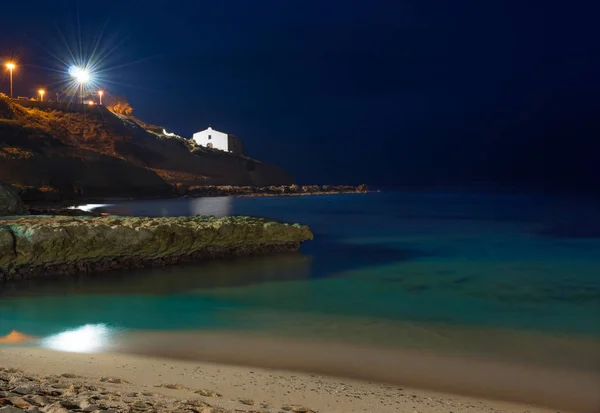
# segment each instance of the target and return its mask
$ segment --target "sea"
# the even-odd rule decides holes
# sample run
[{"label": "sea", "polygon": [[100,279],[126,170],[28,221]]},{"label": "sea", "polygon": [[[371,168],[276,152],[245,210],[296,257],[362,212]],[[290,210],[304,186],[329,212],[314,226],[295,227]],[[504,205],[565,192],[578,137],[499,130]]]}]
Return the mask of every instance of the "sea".
[{"label": "sea", "polygon": [[298,253],[207,262],[197,264],[15,282],[0,286],[0,335],[16,330],[42,338],[90,325],[101,325],[118,332],[153,331],[236,332],[320,342],[343,343],[374,348],[406,348],[558,365],[600,373],[600,201],[594,198],[463,191],[383,190],[377,193],[278,197],[233,197],[124,201],[103,205],[101,209],[115,214],[133,216],[244,215],[309,225],[314,233],[314,240],[306,242]]}]

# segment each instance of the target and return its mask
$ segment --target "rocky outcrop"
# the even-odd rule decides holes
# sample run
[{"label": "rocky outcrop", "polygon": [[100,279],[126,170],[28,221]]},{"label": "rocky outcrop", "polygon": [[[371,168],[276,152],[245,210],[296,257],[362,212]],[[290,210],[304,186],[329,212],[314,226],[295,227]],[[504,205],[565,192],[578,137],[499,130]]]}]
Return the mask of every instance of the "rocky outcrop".
[{"label": "rocky outcrop", "polygon": [[190,185],[250,185],[257,186],[291,184],[294,180],[282,169],[248,157],[196,146],[193,140],[165,136],[145,128],[143,122],[131,117],[118,116],[101,106],[67,105],[49,102],[37,102],[13,101],[0,95],[0,180],[20,187],[25,201],[55,201],[96,197],[164,197],[172,195],[173,184],[179,183]]},{"label": "rocky outcrop", "polygon": [[2,183],[0,183],[0,216],[20,215],[24,215],[28,214],[27,210],[24,206],[16,190],[10,186]]},{"label": "rocky outcrop", "polygon": [[195,197],[210,196],[270,196],[293,195],[317,195],[332,194],[355,193],[365,193],[369,192],[367,185],[363,184],[357,186],[343,185],[333,186],[335,185],[317,185],[301,186],[293,184],[294,185],[287,185],[260,187],[246,186],[193,186],[177,185],[176,190],[179,195]]},{"label": "rocky outcrop", "polygon": [[64,274],[152,266],[160,266],[185,262],[191,262],[212,258],[240,256],[297,250],[301,242],[312,239],[313,235],[308,227],[297,224],[290,225],[257,218],[239,217],[218,218],[197,216],[193,217],[153,218],[127,217],[100,217],[33,216],[0,219],[0,280],[5,280],[55,274]]}]

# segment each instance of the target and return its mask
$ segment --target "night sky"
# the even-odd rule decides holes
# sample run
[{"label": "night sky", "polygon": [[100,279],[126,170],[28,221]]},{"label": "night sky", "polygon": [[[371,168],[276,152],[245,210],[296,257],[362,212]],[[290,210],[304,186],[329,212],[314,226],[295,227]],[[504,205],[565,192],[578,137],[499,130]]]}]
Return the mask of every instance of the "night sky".
[{"label": "night sky", "polygon": [[[135,2],[59,2],[29,0],[2,2],[0,30],[0,55],[16,56],[21,67],[15,77],[15,95],[33,95],[39,85],[52,85],[65,68],[58,58],[68,61],[69,49],[90,56],[96,38],[103,33],[97,50],[109,53],[102,63],[102,87],[113,94],[126,96],[140,119],[167,127],[169,131],[188,137],[209,125],[242,138],[251,156],[284,167],[301,183],[368,183],[378,185],[443,186],[486,185],[543,190],[599,190],[600,166],[600,30],[592,1],[402,0],[389,1],[307,0],[252,1],[248,0]],[[0,76],[0,90],[8,92],[7,75]]]}]

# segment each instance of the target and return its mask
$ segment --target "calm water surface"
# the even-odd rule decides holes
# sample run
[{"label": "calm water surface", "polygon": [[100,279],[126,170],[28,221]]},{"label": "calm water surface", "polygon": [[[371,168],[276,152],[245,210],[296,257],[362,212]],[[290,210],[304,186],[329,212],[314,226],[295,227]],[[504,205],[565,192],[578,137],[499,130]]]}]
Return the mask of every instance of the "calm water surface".
[{"label": "calm water surface", "polygon": [[106,323],[118,329],[171,330],[238,330],[291,335],[311,339],[324,338],[369,344],[435,346],[449,342],[455,331],[470,331],[474,334],[454,338],[454,344],[478,350],[482,339],[497,344],[499,336],[548,334],[557,337],[591,340],[592,346],[600,337],[600,204],[592,200],[483,194],[382,192],[377,194],[297,197],[217,198],[125,202],[107,208],[110,212],[126,215],[153,216],[206,214],[217,215],[250,215],[311,225],[316,239],[304,245],[300,253],[271,257],[218,262],[170,268],[127,271],[68,279],[50,279],[6,285],[0,294],[0,335],[13,329],[44,336],[89,323]]}]

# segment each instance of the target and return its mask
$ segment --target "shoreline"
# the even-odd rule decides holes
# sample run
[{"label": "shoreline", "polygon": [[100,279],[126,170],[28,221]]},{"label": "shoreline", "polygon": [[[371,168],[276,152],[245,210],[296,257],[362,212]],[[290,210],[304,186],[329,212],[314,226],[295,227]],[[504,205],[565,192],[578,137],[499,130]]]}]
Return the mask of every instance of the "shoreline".
[{"label": "shoreline", "polygon": [[[29,380],[21,382],[14,378],[27,376],[34,383],[47,381],[53,384],[50,390],[63,392],[63,396],[48,401],[65,400],[72,403],[74,398],[82,403],[107,403],[104,407],[113,408],[115,412],[131,411],[123,407],[135,405],[137,411],[169,411],[192,406],[202,413],[262,412],[267,413],[294,412],[317,413],[358,413],[362,412],[385,413],[434,413],[486,411],[497,411],[509,413],[551,413],[551,409],[524,404],[486,399],[338,377],[292,372],[276,369],[238,366],[211,362],[186,361],[121,354],[80,354],[28,348],[0,349],[0,367],[23,370],[22,376],[17,372],[4,376],[11,379],[14,386],[24,387],[33,383]],[[583,410],[564,410],[573,413],[587,413]]]},{"label": "shoreline", "polygon": [[362,184],[357,186],[343,185],[307,185],[303,186],[293,185],[272,186],[266,187],[222,185],[191,186],[187,185],[173,185],[173,191],[170,195],[142,196],[122,196],[118,197],[104,196],[76,196],[66,198],[60,193],[53,193],[45,199],[41,196],[28,196],[25,190],[18,191],[26,206],[34,209],[43,210],[60,209],[72,206],[91,204],[98,204],[116,202],[189,198],[220,197],[230,196],[237,197],[301,196],[364,194],[377,193],[382,191],[369,189],[367,185]]},{"label": "shoreline", "polygon": [[600,383],[600,376],[578,371],[496,361],[474,357],[459,357],[414,350],[395,350],[326,343],[314,343],[295,340],[266,338],[240,333],[155,332],[139,331],[119,335],[100,353],[79,354],[32,347],[0,347],[0,367],[16,367],[34,374],[77,374],[97,383],[100,376],[115,376],[132,383],[136,391],[163,391],[162,385],[173,385],[171,394],[185,399],[196,396],[190,389],[206,388],[225,396],[221,399],[210,399],[229,409],[244,397],[276,407],[259,411],[280,413],[285,405],[305,406],[315,412],[441,412],[456,411],[551,412],[595,413],[600,405],[600,397],[595,391]]},{"label": "shoreline", "polygon": [[[487,399],[529,404],[548,408],[593,413],[600,405],[600,394],[596,394],[595,389],[600,388],[600,373],[555,366],[547,366],[462,354],[453,354],[413,349],[355,345],[336,342],[320,342],[236,332],[201,333],[180,331],[168,332],[158,332],[140,331],[119,335],[110,351],[128,354],[193,361],[206,361],[231,365],[252,366],[368,381]],[[239,343],[244,343],[244,352],[239,352]]]}]

